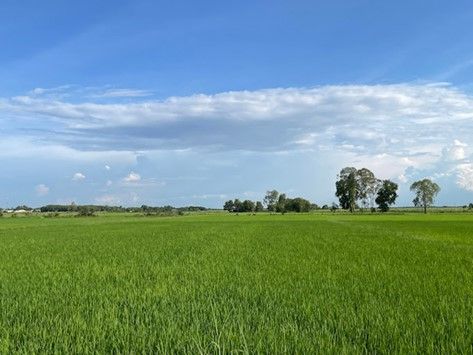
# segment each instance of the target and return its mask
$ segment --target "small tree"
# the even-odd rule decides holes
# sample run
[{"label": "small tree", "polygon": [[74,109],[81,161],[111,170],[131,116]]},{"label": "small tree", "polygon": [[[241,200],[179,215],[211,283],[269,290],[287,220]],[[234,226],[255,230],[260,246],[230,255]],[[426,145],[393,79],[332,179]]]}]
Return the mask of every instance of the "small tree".
[{"label": "small tree", "polygon": [[279,212],[283,214],[286,213],[286,201],[287,199],[285,194],[283,193],[284,194],[280,194],[275,208],[277,213],[278,212]]},{"label": "small tree", "polygon": [[223,207],[223,209],[229,212],[233,212],[234,208],[234,204],[233,200],[229,200],[227,201],[226,201]]},{"label": "small tree", "polygon": [[239,199],[235,199],[234,201],[234,205],[233,210],[235,212],[243,212],[243,204]]},{"label": "small tree", "polygon": [[255,208],[255,203],[253,201],[249,200],[244,200],[242,204],[242,212],[253,212]]},{"label": "small tree", "polygon": [[270,190],[272,191],[267,191],[265,196],[263,202],[266,206],[269,212],[270,211],[271,212],[276,210],[276,205],[278,201],[279,196],[279,192],[276,190]]},{"label": "small tree", "polygon": [[262,203],[260,202],[262,201],[257,201],[255,207],[255,212],[260,212],[264,211],[264,208]]},{"label": "small tree", "polygon": [[427,207],[432,205],[436,196],[441,190],[438,184],[434,183],[429,179],[425,179],[414,182],[409,189],[417,194],[413,201],[414,205],[417,206],[423,207],[425,213],[427,213]]},{"label": "small tree", "polygon": [[94,209],[89,206],[78,206],[77,212],[76,216],[81,217],[86,217],[95,216]]},{"label": "small tree", "polygon": [[390,180],[383,180],[380,188],[378,191],[377,196],[375,201],[378,205],[379,209],[383,212],[388,212],[390,205],[394,204],[397,197],[398,197],[397,193],[398,185]]}]

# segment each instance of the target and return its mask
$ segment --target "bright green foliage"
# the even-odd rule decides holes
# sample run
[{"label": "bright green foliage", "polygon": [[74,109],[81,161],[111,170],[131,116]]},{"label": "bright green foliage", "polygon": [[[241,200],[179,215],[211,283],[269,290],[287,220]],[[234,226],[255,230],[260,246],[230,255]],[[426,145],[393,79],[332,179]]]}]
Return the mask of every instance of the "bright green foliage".
[{"label": "bright green foliage", "polygon": [[92,218],[1,218],[0,223],[0,353],[247,353],[347,354],[360,353],[436,353],[443,354],[472,352],[473,306],[473,216],[467,213],[456,215],[347,215],[330,213],[325,215],[238,215],[222,214],[202,216],[160,217],[101,216]]}]

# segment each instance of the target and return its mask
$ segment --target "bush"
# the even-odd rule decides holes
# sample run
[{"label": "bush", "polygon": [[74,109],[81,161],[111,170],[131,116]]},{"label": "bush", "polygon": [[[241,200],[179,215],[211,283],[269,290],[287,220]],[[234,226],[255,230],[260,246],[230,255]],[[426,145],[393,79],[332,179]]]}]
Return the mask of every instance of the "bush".
[{"label": "bush", "polygon": [[76,216],[79,217],[88,217],[95,216],[95,215],[94,211],[90,208],[86,206],[81,206],[79,207],[78,208],[78,212]]}]

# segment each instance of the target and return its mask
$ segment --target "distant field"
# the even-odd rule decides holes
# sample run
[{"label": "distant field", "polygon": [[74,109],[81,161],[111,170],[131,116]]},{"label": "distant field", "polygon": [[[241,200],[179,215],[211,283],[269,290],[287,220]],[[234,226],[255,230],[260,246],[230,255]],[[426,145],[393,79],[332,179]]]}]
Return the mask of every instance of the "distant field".
[{"label": "distant field", "polygon": [[0,352],[49,353],[113,352],[117,353],[170,352],[209,353],[226,352],[303,353],[472,353],[473,346],[473,215],[469,213],[424,215],[420,214],[392,215],[367,215],[232,215],[218,214],[172,217],[104,216],[88,218],[41,218],[36,216],[0,219]]}]

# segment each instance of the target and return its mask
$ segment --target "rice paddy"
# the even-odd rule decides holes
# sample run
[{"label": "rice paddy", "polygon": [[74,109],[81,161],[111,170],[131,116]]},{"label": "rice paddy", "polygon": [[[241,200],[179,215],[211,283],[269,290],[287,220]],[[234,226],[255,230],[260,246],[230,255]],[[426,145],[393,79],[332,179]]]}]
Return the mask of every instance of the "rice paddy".
[{"label": "rice paddy", "polygon": [[473,352],[473,214],[407,215],[232,215],[218,214],[171,217],[148,217],[117,215],[83,218],[43,218],[36,216],[20,218],[0,218],[0,352],[47,353],[175,353],[469,353]]}]

